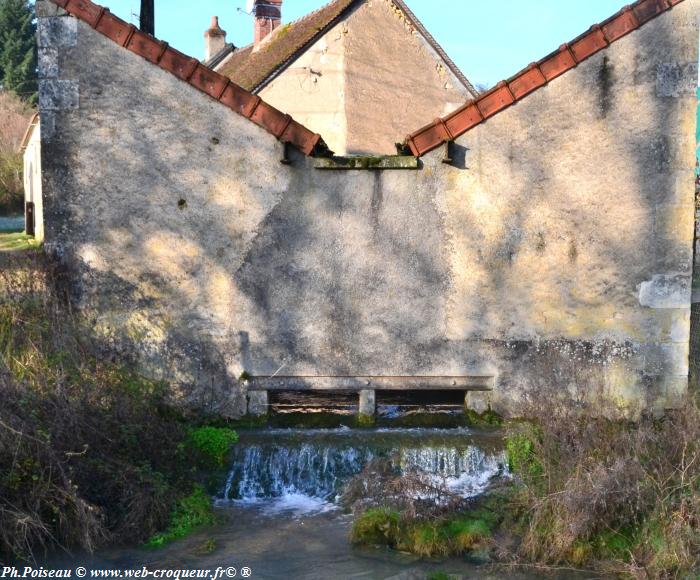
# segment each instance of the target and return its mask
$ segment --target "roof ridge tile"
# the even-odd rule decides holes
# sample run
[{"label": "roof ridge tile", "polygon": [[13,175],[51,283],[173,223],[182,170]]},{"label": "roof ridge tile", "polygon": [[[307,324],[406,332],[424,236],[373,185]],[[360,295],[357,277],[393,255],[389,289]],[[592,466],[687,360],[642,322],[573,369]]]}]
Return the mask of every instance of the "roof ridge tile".
[{"label": "roof ridge tile", "polygon": [[112,14],[109,9],[96,4],[89,0],[50,0],[70,14],[88,24],[94,29],[114,42],[182,80],[237,113],[247,118],[270,133],[283,142],[292,144],[306,155],[326,155],[330,153],[321,136],[304,127],[292,118],[266,103],[259,97],[242,88],[225,76],[212,70],[193,58],[186,55]]},{"label": "roof ridge tile", "polygon": [[501,82],[489,91],[470,101],[452,113],[430,124],[407,136],[405,144],[415,156],[419,157],[438,147],[448,139],[445,134],[451,135],[456,138],[554,80],[613,43],[685,0],[639,0],[633,4],[626,6],[603,22],[593,25],[585,32],[537,62],[530,65],[507,80]]}]

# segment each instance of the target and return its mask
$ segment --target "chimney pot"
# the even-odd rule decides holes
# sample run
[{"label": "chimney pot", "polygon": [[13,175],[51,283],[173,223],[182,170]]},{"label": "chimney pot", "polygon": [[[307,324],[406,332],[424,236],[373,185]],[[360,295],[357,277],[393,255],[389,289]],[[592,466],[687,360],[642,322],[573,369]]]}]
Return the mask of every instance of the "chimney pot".
[{"label": "chimney pot", "polygon": [[226,32],[219,26],[218,16],[213,16],[211,22],[210,28],[204,33],[205,41],[205,62],[209,61],[218,53],[226,47]]},{"label": "chimney pot", "polygon": [[271,34],[274,30],[280,26],[281,22],[281,10],[282,0],[255,0],[254,9],[254,44],[257,45]]}]

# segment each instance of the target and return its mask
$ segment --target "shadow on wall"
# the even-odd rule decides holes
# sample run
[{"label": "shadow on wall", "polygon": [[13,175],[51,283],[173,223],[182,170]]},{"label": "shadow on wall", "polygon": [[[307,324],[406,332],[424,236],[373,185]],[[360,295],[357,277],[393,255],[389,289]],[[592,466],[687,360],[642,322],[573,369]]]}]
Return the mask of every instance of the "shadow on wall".
[{"label": "shadow on wall", "polygon": [[[81,79],[93,79],[80,110],[57,120],[61,141],[46,143],[46,175],[54,181],[48,192],[70,192],[70,203],[47,202],[48,239],[74,269],[75,300],[91,314],[93,329],[104,339],[104,350],[137,360],[145,372],[181,386],[178,397],[211,411],[237,415],[245,409],[244,395],[236,388],[240,373],[271,375],[284,366],[286,374],[419,374],[488,355],[511,365],[502,369],[501,384],[514,389],[540,388],[544,380],[568,386],[600,380],[603,362],[594,351],[583,363],[553,342],[551,358],[541,357],[528,338],[511,334],[510,328],[547,328],[566,341],[572,338],[562,331],[582,308],[594,310],[597,321],[606,302],[638,306],[637,286],[647,279],[638,266],[640,254],[654,255],[657,245],[625,234],[636,231],[624,219],[628,205],[642,206],[637,212],[652,231],[656,203],[674,188],[668,159],[679,129],[671,121],[680,102],[654,100],[655,110],[631,110],[615,97],[624,74],[604,54],[590,60],[600,68],[579,78],[580,122],[625,157],[618,178],[634,185],[640,199],[625,198],[599,184],[598,175],[582,175],[579,161],[608,151],[572,149],[571,134],[578,120],[555,107],[540,119],[498,136],[504,165],[490,164],[477,147],[457,147],[454,167],[440,165],[410,176],[376,172],[315,172],[297,152],[292,167],[279,165],[278,143],[220,106],[152,70],[154,82],[142,82],[139,67],[94,32],[81,28],[81,42],[98,42],[99,67],[76,63]],[[548,374],[520,373],[509,343],[523,343],[528,357],[548,369]],[[668,262],[684,249],[669,247],[657,257],[657,271],[689,271],[690,264]],[[551,193],[574,176],[589,187],[553,204]],[[613,114],[638,130],[610,136],[606,119]],[[547,220],[571,220],[565,239],[551,239]],[[593,217],[589,212],[618,196],[616,214]],[[482,197],[484,205],[445,206],[460,196]],[[474,191],[451,191],[460,174],[473,180]],[[76,168],[99,168],[101,180],[85,180]],[[461,262],[468,262],[474,277],[456,282]],[[116,80],[127,83],[131,90],[102,92]],[[547,136],[546,152],[530,143],[542,142],[540,132],[557,125]],[[585,305],[578,296],[582,287],[599,301]],[[674,32],[658,24],[660,46]],[[595,329],[582,327],[579,335],[597,341]],[[607,274],[594,276],[596,287],[588,281],[589,267]],[[541,278],[553,280],[557,287],[542,288]],[[650,166],[659,176],[649,181]],[[489,131],[493,121],[476,130]]]}]

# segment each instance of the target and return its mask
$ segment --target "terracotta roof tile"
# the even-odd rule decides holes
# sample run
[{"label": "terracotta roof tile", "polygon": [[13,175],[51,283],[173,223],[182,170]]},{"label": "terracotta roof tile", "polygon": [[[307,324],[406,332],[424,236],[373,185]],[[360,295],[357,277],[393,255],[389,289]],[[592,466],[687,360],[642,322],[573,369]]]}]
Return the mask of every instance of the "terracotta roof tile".
[{"label": "terracotta roof tile", "polygon": [[248,90],[254,91],[293,58],[319,35],[330,26],[348,9],[358,0],[333,0],[332,2],[294,22],[280,26],[254,51],[252,45],[234,51],[219,71]]},{"label": "terracotta roof tile", "polygon": [[500,83],[494,88],[471,101],[443,119],[439,119],[408,136],[405,144],[415,156],[421,156],[449,141],[465,133],[485,120],[510,106],[576,66],[598,52],[684,0],[639,0],[633,4],[624,8],[601,24],[593,26],[586,32],[536,63],[532,64],[508,80]]},{"label": "terracotta roof tile", "polygon": [[[254,92],[258,91],[280,71],[297,58],[307,47],[332,26],[349,10],[363,0],[333,0],[332,2],[294,22],[281,26],[253,52],[253,44],[234,51],[219,71],[235,81],[245,88]],[[420,33],[439,55],[455,75],[471,94],[476,96],[478,92],[456,65],[408,7],[403,0],[391,0],[402,11],[412,26]],[[223,61],[218,55],[211,63],[215,65]]]},{"label": "terracotta roof tile", "polygon": [[109,10],[88,0],[50,0],[113,41],[167,71],[241,115],[251,120],[284,142],[290,143],[307,155],[325,155],[330,153],[322,138],[292,119],[236,84],[225,76],[209,69],[197,60],[182,53],[111,14]]}]

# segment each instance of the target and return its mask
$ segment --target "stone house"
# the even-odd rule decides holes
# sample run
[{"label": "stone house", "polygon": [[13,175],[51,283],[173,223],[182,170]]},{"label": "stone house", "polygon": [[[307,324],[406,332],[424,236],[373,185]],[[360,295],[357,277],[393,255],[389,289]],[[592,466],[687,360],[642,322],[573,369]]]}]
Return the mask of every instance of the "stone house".
[{"label": "stone house", "polygon": [[265,412],[269,393],[282,389],[359,392],[363,412],[371,412],[376,390],[458,390],[471,408],[516,416],[531,395],[554,397],[593,413],[634,418],[647,410],[659,413],[682,404],[688,387],[695,217],[696,113],[700,0],[639,0],[489,91],[433,122],[427,117],[412,130],[399,156],[333,157],[322,136],[229,79],[135,28],[88,0],[37,1],[45,248],[68,271],[75,307],[84,314],[95,347],[130,358],[144,374],[170,382],[177,401],[231,416]]},{"label": "stone house", "polygon": [[20,145],[20,150],[23,156],[23,185],[25,201],[25,233],[34,237],[37,241],[42,242],[44,238],[43,215],[43,209],[41,155],[41,136],[39,115],[37,112],[31,119]]},{"label": "stone house", "polygon": [[301,123],[323,136],[330,149],[339,154],[391,154],[396,152],[395,142],[424,122],[449,113],[478,94],[473,86],[402,0],[336,0],[292,23],[282,25],[282,0],[257,0],[254,4],[254,44],[240,48],[226,42],[226,37],[215,18],[206,34],[206,64],[272,105],[290,114]]}]

